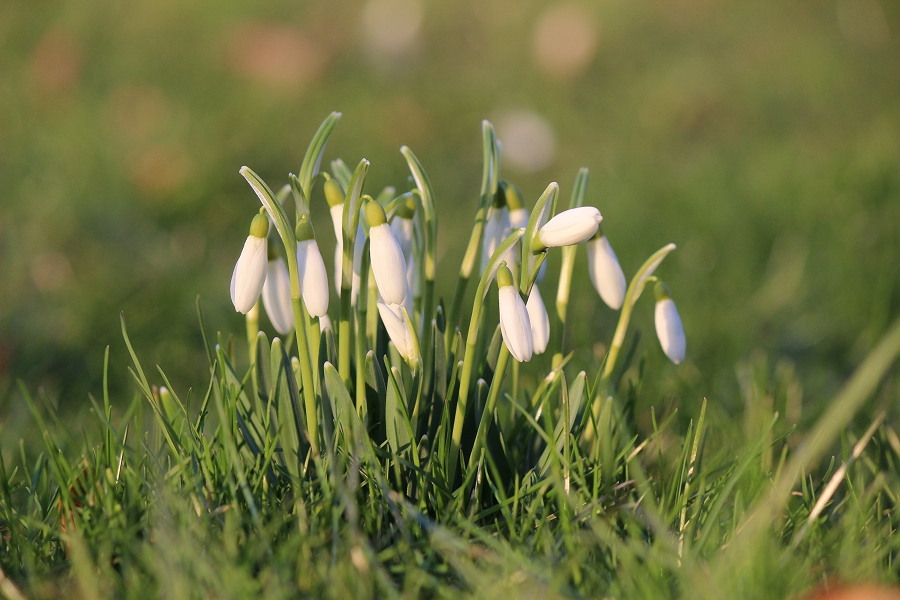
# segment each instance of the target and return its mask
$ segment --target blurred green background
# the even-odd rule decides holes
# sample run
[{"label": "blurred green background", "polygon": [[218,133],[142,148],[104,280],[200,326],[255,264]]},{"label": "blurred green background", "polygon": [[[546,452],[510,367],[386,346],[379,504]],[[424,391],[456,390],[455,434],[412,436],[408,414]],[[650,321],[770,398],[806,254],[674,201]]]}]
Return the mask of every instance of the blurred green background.
[{"label": "blurred green background", "polygon": [[[629,277],[650,253],[671,240],[680,247],[658,272],[672,288],[687,331],[689,361],[677,368],[666,363],[653,334],[651,295],[642,298],[635,323],[645,332],[640,351],[653,371],[648,403],[708,396],[729,413],[743,406],[735,366],[760,352],[770,357],[766,370],[797,371],[812,405],[840,383],[898,313],[900,218],[900,5],[882,0],[765,1],[631,0],[541,2],[525,0],[382,0],[325,2],[172,0],[124,2],[3,0],[0,7],[0,391],[8,401],[16,377],[63,404],[84,407],[88,391],[99,393],[104,346],[112,345],[113,390],[130,389],[117,313],[124,311],[134,343],[146,365],[160,364],[178,386],[205,387],[207,371],[195,317],[194,296],[201,295],[209,329],[242,333],[244,324],[229,302],[229,278],[258,202],[237,171],[246,163],[276,188],[297,170],[311,134],[331,109],[344,114],[326,151],[326,162],[340,155],[351,166],[364,156],[372,162],[367,191],[389,184],[405,186],[407,170],[398,148],[405,143],[417,153],[436,187],[440,222],[439,293],[449,296],[470,226],[481,173],[480,120],[496,123],[504,152],[503,176],[519,184],[531,204],[550,181],[560,182],[564,204],[579,166],[591,168],[588,202],[600,208],[608,234]],[[615,316],[590,288],[582,250],[573,291],[571,342],[582,347],[580,365],[592,365],[591,344],[611,338]],[[313,209],[324,255],[330,256],[333,240],[323,203]],[[556,255],[542,293],[552,308]],[[22,412],[4,402],[9,417]]]}]

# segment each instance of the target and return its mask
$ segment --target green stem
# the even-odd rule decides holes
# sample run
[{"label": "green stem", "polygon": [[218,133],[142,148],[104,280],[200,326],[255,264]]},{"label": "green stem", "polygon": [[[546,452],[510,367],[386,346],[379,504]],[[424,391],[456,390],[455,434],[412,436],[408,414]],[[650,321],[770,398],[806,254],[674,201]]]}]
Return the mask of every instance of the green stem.
[{"label": "green stem", "polygon": [[499,151],[493,125],[485,120],[482,124],[483,152],[483,173],[478,208],[476,212],[474,224],[460,270],[453,297],[447,316],[447,335],[445,341],[447,354],[449,354],[449,345],[458,322],[468,282],[471,277],[481,243],[488,208],[492,203],[497,190],[499,175]]},{"label": "green stem", "polygon": [[356,370],[356,411],[362,422],[366,424],[367,413],[365,375],[366,337],[368,301],[369,256],[369,241],[366,240],[360,268],[360,287],[357,305],[356,323],[357,325],[355,350]]},{"label": "green stem", "polygon": [[460,447],[465,416],[467,408],[474,363],[475,349],[478,341],[480,317],[483,309],[486,291],[493,280],[502,258],[506,253],[525,233],[524,229],[517,229],[497,248],[479,282],[474,301],[469,326],[466,337],[466,344],[460,380],[458,398],[453,424],[449,452],[447,456],[448,481],[452,483],[455,477],[457,460]]},{"label": "green stem", "polygon": [[305,409],[310,443],[313,453],[318,454],[318,423],[317,404],[313,380],[313,376],[308,353],[299,350],[308,347],[307,342],[306,327],[303,309],[301,305],[302,301],[299,291],[299,283],[295,292],[293,283],[296,279],[295,269],[291,269],[292,291],[292,302],[298,346],[298,361],[300,365],[302,391],[304,398]]},{"label": "green stem", "polygon": [[460,490],[465,490],[475,472],[475,467],[479,458],[479,453],[487,433],[488,427],[493,416],[510,355],[509,351],[505,344],[502,344],[498,358],[495,372],[491,384],[487,401],[479,425],[468,462],[466,481]]},{"label": "green stem", "polygon": [[251,368],[251,377],[255,398],[258,406],[259,404],[259,383],[255,366],[257,353],[257,340],[259,329],[258,322],[259,318],[260,298],[250,311],[246,315],[246,328],[249,356],[249,361]]}]

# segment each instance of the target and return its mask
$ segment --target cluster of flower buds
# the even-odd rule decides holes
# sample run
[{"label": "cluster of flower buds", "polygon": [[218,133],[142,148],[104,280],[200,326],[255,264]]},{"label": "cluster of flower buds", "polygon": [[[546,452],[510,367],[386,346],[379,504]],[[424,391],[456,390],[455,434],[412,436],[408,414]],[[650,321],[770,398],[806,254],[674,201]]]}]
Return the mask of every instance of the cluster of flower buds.
[{"label": "cluster of flower buds", "polygon": [[[324,174],[324,195],[330,210],[336,241],[334,275],[337,292],[342,294],[345,238],[354,227],[351,269],[350,304],[354,306],[360,291],[363,254],[368,243],[371,273],[375,285],[377,310],[394,346],[410,365],[417,361],[417,333],[413,321],[413,296],[417,294],[419,275],[417,249],[416,199],[412,191],[382,203],[356,193],[354,201],[337,179]],[[294,328],[300,297],[309,315],[320,319],[320,327],[330,327],[327,314],[329,301],[327,274],[308,215],[299,213],[293,233],[296,244],[296,266],[278,255],[266,242],[271,225],[263,209],[252,220],[250,232],[231,279],[231,296],[236,310],[246,314],[254,308],[262,292],[263,305],[276,331],[285,336]],[[481,244],[481,274],[494,264],[499,297],[500,327],[505,345],[514,359],[523,363],[547,350],[550,339],[550,320],[538,285],[543,277],[547,261],[543,259],[537,274],[526,272],[535,262],[520,268],[516,247],[525,241],[510,240],[514,231],[520,237],[532,218],[517,187],[507,181],[497,181],[495,193],[489,197]],[[577,205],[537,224],[528,242],[533,257],[550,249],[586,244],[590,281],[606,305],[615,310],[629,311],[647,281],[656,280],[652,273],[670,247],[652,263],[648,262],[629,287],[616,255],[600,224],[604,217],[594,206],[583,206]],[[685,358],[685,338],[679,315],[666,285],[659,281],[656,287],[656,329],[664,354],[677,365]],[[345,203],[350,201],[358,212],[347,218]],[[522,292],[515,282],[528,275],[533,278],[522,283]],[[296,281],[292,284],[292,268],[296,267]],[[503,246],[502,256],[493,256]],[[384,210],[390,204],[390,216]]]}]

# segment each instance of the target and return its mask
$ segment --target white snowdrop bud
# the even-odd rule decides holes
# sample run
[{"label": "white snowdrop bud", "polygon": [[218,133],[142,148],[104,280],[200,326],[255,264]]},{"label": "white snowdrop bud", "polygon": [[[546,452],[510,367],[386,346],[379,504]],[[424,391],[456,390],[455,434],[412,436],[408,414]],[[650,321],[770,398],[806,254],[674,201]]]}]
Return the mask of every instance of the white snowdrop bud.
[{"label": "white snowdrop bud", "polygon": [[518,187],[511,183],[506,181],[501,181],[500,186],[504,194],[506,205],[509,211],[509,217],[511,229],[526,228],[530,215],[529,211],[524,206],[524,201],[521,192]]},{"label": "white snowdrop bud", "polygon": [[664,283],[658,282],[655,287],[656,304],[655,309],[655,328],[662,348],[667,357],[675,364],[681,363],[685,359],[686,345],[685,335],[680,317],[674,302],[671,298],[668,288]]},{"label": "white snowdrop bud", "polygon": [[327,329],[333,331],[332,323],[328,315],[326,314],[319,317],[319,323],[320,333],[324,332]]},{"label": "white snowdrop bud", "polygon": [[259,297],[265,281],[267,268],[267,238],[269,227],[268,219],[263,213],[263,209],[252,220],[249,234],[246,240],[241,254],[234,268],[230,288],[232,301],[236,311],[245,314],[253,308]]},{"label": "white snowdrop bud", "polygon": [[267,274],[262,292],[262,299],[265,310],[275,330],[282,335],[287,335],[292,329],[294,325],[293,311],[290,286],[290,278],[287,266],[284,259],[280,257],[273,257],[268,262]]},{"label": "white snowdrop bud", "polygon": [[390,338],[401,355],[409,363],[416,361],[414,346],[411,332],[401,312],[401,306],[396,304],[390,305],[378,301],[377,306],[381,319],[384,324]]},{"label": "white snowdrop bud", "polygon": [[549,342],[550,332],[550,326],[548,314],[537,284],[533,285],[526,306],[531,326],[533,349],[534,354],[542,354],[546,349]]},{"label": "white snowdrop bud", "polygon": [[406,275],[406,266],[400,246],[387,223],[383,209],[377,202],[369,202],[366,206],[366,217],[369,224],[370,254],[371,266],[378,290],[386,303],[400,305],[404,304],[408,291]]},{"label": "white snowdrop bud", "polygon": [[528,312],[525,305],[513,283],[511,272],[505,263],[501,263],[496,275],[499,291],[499,305],[501,332],[505,344],[513,358],[520,362],[526,362],[530,360],[533,353],[532,330]]},{"label": "white snowdrop bud", "polygon": [[302,298],[309,314],[314,317],[320,317],[327,312],[329,300],[327,274],[321,254],[314,236],[312,226],[307,217],[303,215],[298,222],[296,228],[298,273]]},{"label": "white snowdrop bud", "polygon": [[[568,246],[581,243],[593,237],[602,219],[600,212],[595,207],[585,206],[571,209],[561,212],[547,222],[539,231],[538,239],[545,248],[554,247]],[[535,248],[536,252],[543,248]]]},{"label": "white snowdrop bud", "polygon": [[509,211],[509,216],[511,229],[523,228],[527,226],[530,215],[526,208],[522,208]]},{"label": "white snowdrop bud", "polygon": [[616,255],[607,238],[603,234],[602,229],[598,229],[597,233],[587,244],[588,269],[592,284],[605,303],[612,309],[617,310],[622,307],[626,291],[626,280]]}]

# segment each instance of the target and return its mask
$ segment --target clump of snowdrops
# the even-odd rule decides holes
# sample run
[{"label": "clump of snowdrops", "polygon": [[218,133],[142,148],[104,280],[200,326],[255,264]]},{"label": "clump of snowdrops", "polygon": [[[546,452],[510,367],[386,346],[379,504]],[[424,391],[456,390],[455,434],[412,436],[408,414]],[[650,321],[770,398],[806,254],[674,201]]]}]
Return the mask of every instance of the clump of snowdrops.
[{"label": "clump of snowdrops", "polygon": [[[402,192],[388,186],[373,197],[363,192],[370,162],[363,158],[352,172],[339,158],[331,163],[331,172],[317,172],[327,139],[340,114],[333,113],[317,131],[298,175],[288,174],[288,182],[277,194],[247,166],[239,170],[263,204],[255,216],[231,281],[231,297],[236,310],[247,315],[248,344],[258,367],[253,382],[255,397],[269,397],[260,370],[270,363],[272,352],[291,354],[291,374],[301,402],[292,407],[293,443],[282,445],[282,459],[299,473],[309,454],[317,455],[355,427],[374,448],[386,440],[389,450],[427,472],[435,490],[456,490],[443,501],[462,498],[484,461],[488,435],[513,443],[529,417],[539,416],[563,377],[564,335],[556,336],[552,371],[539,377],[541,390],[525,390],[518,385],[519,369],[509,369],[510,358],[521,364],[548,350],[552,327],[539,289],[549,251],[564,252],[556,302],[559,320],[553,325],[563,331],[576,249],[586,245],[590,279],[602,300],[621,314],[603,366],[588,385],[584,371],[576,377],[578,393],[552,411],[567,411],[568,431],[579,421],[580,436],[573,443],[591,441],[634,307],[646,285],[656,281],[656,329],[662,350],[676,365],[685,358],[685,337],[680,318],[667,286],[653,274],[675,244],[668,244],[647,259],[628,285],[612,247],[601,226],[602,215],[596,207],[585,205],[588,170],[579,171],[567,210],[558,210],[559,185],[551,182],[530,210],[517,186],[501,178],[499,145],[490,122],[483,122],[484,169],[479,204],[451,303],[447,309],[435,302],[435,246],[439,232],[434,192],[423,167],[408,146],[400,149],[410,168],[412,189]],[[333,320],[328,314],[330,290],[328,273],[310,221],[312,210],[325,210],[327,201],[337,242],[332,276],[337,296]],[[294,338],[295,346],[275,338],[270,346],[265,334],[258,331],[260,300],[277,334]],[[521,476],[542,470],[537,455],[509,462]],[[477,281],[468,327],[458,322],[472,277]],[[499,323],[490,321],[483,306],[496,283]],[[309,198],[320,179],[326,202],[314,207]],[[474,435],[465,436],[467,420],[472,422]]]}]

